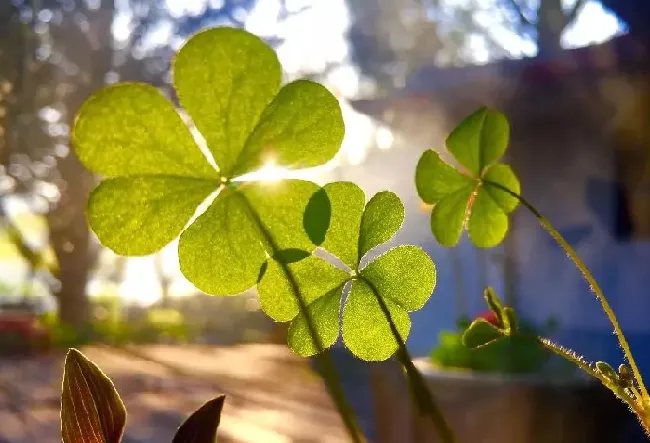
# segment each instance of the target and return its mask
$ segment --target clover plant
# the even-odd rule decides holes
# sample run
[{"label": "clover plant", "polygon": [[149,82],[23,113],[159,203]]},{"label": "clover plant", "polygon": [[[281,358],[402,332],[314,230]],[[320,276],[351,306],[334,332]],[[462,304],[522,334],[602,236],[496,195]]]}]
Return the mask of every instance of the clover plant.
[{"label": "clover plant", "polygon": [[[373,248],[389,240],[401,226],[405,210],[397,195],[386,192],[375,195],[366,206],[364,193],[353,183],[333,183],[324,188],[305,180],[284,180],[274,183],[246,180],[246,174],[257,171],[269,162],[291,170],[323,165],[338,153],[345,131],[338,100],[325,88],[316,82],[298,80],[280,87],[282,70],[275,54],[263,41],[243,30],[221,27],[198,33],[180,49],[172,64],[173,84],[180,106],[203,139],[196,138],[172,102],[154,87],[138,83],[124,83],[105,87],[87,100],[78,113],[72,136],[78,158],[88,169],[104,178],[88,199],[88,221],[102,244],[120,255],[148,255],[164,247],[180,234],[178,250],[181,273],[198,288],[209,294],[229,296],[257,287],[263,311],[279,322],[291,321],[288,338],[290,347],[301,355],[317,355],[329,389],[354,441],[360,441],[358,427],[343,394],[336,370],[326,351],[339,336],[339,318],[344,288],[350,288],[343,309],[343,341],[354,354],[366,360],[386,360],[400,348],[399,357],[418,393],[419,404],[438,424],[443,421],[403,344],[410,327],[408,312],[421,308],[431,294],[435,280],[435,267],[427,255],[415,246],[399,246],[360,269],[359,261]],[[319,247],[340,258],[344,270],[312,254]],[[202,202],[210,203],[205,211],[192,220]]]},{"label": "clover plant", "polygon": [[[460,319],[455,330],[444,330],[440,331],[437,344],[430,354],[430,360],[436,366],[443,369],[462,370],[467,370],[503,374],[529,374],[560,373],[561,371],[575,369],[562,360],[553,362],[552,354],[538,344],[537,335],[548,335],[553,329],[554,324],[551,320],[540,326],[526,321],[520,321],[519,334],[499,338],[488,343],[483,342],[484,336],[465,333],[472,323],[472,319]],[[488,310],[475,318],[481,318],[489,324],[496,326],[500,325],[498,318],[493,311]],[[479,346],[474,346],[471,340],[479,340]]]},{"label": "clover plant", "polygon": [[465,225],[473,244],[479,247],[490,247],[498,245],[504,238],[508,229],[508,214],[515,210],[519,200],[497,186],[485,186],[489,182],[494,182],[518,194],[520,185],[510,166],[496,162],[504,153],[508,145],[509,125],[505,116],[495,111],[481,109],[470,116],[450,134],[447,140],[447,148],[459,164],[466,169],[462,172],[444,162],[436,151],[428,150],[421,156],[416,169],[416,185],[418,193],[424,202],[433,206],[431,217],[431,227],[434,237],[444,246],[456,246]]},{"label": "clover plant", "polygon": [[[90,170],[103,178],[88,201],[88,221],[102,244],[121,255],[142,256],[156,252],[180,235],[178,250],[181,271],[198,289],[213,295],[232,296],[256,287],[264,313],[279,322],[289,322],[287,345],[300,356],[315,356],[352,441],[363,441],[327,349],[341,336],[345,346],[362,361],[383,361],[395,355],[403,368],[420,411],[428,414],[444,442],[455,440],[404,344],[410,329],[409,312],[420,309],[432,294],[436,281],[435,265],[421,248],[403,244],[375,257],[374,249],[390,241],[403,224],[403,202],[392,192],[381,192],[368,199],[354,182],[334,182],[321,187],[307,180],[253,181],[250,175],[270,162],[287,169],[301,169],[325,164],[337,154],[345,133],[339,102],[323,85],[302,79],[281,86],[282,69],[273,50],[257,37],[243,30],[221,27],[196,33],[179,51],[172,63],[173,86],[181,110],[156,88],[139,82],[110,85],[90,97],[79,111],[71,136],[78,158]],[[592,366],[572,352],[536,335],[534,340],[598,378],[634,411],[648,430],[650,399],[618,323],[599,286],[569,244],[521,194],[519,181],[509,166],[499,162],[509,143],[509,122],[503,114],[485,107],[467,117],[447,138],[447,148],[460,168],[445,163],[435,150],[424,152],[416,168],[415,185],[421,198],[432,206],[431,227],[434,237],[444,246],[455,246],[465,228],[477,247],[498,246],[508,232],[508,216],[520,204],[532,212],[583,273],[611,322],[630,366],[621,365],[618,372],[602,361]],[[125,411],[109,380],[75,350],[68,354],[62,401],[62,428],[65,443],[95,442],[112,443],[119,441],[125,422]],[[514,309],[503,306],[492,290],[486,290],[486,301],[499,322],[474,321],[463,335],[465,344],[474,348],[521,332]],[[211,441],[223,398],[201,408],[179,431],[178,441]],[[92,399],[93,408],[75,428],[70,410],[81,398]],[[208,426],[200,439],[190,439],[200,426]]]},{"label": "clover plant", "polygon": [[[650,434],[650,397],[626,339],[615,315],[597,282],[577,253],[543,215],[520,194],[519,180],[509,166],[497,162],[504,153],[509,143],[509,122],[501,112],[484,107],[468,116],[451,132],[446,141],[447,148],[462,168],[457,168],[443,161],[437,152],[429,150],[422,155],[416,167],[416,185],[418,193],[425,202],[432,204],[431,225],[433,235],[443,245],[452,246],[457,243],[464,227],[468,230],[470,240],[478,247],[494,247],[503,240],[508,229],[508,215],[520,204],[532,213],[541,225],[559,245],[582,274],[611,324],[628,364],[620,364],[617,372],[606,362],[590,363],[573,351],[556,344],[546,338],[533,336],[539,345],[562,357],[599,380],[636,414],[645,430]],[[504,306],[491,288],[485,290],[485,301],[498,320],[497,326],[481,318],[474,320],[464,333],[463,340],[468,347],[478,348],[510,336],[527,334],[519,329],[519,321],[512,307]]]}]

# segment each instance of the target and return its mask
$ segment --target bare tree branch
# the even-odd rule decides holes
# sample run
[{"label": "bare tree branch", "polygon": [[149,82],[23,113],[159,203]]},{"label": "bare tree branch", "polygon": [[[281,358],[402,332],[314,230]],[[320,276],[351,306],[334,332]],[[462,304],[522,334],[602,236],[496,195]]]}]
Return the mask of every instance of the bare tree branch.
[{"label": "bare tree branch", "polygon": [[[534,26],[530,19],[527,18],[523,12],[520,5],[518,4],[516,0],[508,0],[508,1],[512,7],[519,17],[520,20],[522,25],[526,26],[526,25],[530,26]],[[583,0],[577,0],[579,2]]]},{"label": "bare tree branch", "polygon": [[287,0],[280,1],[281,7],[277,17],[278,21],[286,21],[289,17],[293,16],[298,15],[308,10],[312,9],[312,5],[303,6],[293,11],[289,10],[287,6]]}]

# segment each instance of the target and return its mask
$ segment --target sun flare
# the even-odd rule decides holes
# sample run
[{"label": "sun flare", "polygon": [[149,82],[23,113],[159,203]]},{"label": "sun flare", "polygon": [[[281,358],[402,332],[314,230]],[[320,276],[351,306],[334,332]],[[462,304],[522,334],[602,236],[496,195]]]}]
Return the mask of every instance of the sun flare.
[{"label": "sun flare", "polygon": [[283,179],[283,178],[287,178],[290,173],[289,169],[283,167],[277,166],[273,160],[270,160],[265,163],[263,167],[256,171],[246,175],[246,179],[252,181],[277,182]]}]

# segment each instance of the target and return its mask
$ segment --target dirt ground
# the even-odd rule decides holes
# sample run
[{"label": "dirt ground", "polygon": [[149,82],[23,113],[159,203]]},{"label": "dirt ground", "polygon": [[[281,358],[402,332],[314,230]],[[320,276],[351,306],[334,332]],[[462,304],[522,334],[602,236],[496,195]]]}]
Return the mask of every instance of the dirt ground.
[{"label": "dirt ground", "polygon": [[[157,346],[120,349],[101,347],[82,348],[83,352],[100,366],[113,380],[127,407],[128,419],[124,443],[156,443],[171,441],[175,430],[189,413],[214,396],[226,393],[226,402],[218,434],[220,443],[234,442],[295,443],[321,443],[346,441],[344,430],[321,381],[304,360],[295,357],[285,347],[265,344],[230,347],[184,346]],[[64,353],[56,353],[30,358],[0,359],[0,443],[60,443],[59,404]]]}]

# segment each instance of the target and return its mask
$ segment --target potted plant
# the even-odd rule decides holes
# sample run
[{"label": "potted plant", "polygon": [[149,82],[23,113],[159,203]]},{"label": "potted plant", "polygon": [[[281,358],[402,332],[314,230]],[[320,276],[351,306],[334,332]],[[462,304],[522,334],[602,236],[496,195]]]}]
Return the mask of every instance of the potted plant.
[{"label": "potted plant", "polygon": [[[461,318],[455,331],[444,330],[440,333],[438,343],[432,351],[430,357],[418,360],[415,364],[423,374],[456,434],[458,442],[511,443],[526,442],[531,443],[554,442],[616,442],[621,429],[621,421],[628,413],[624,405],[603,388],[600,383],[561,359],[540,345],[538,336],[548,336],[558,326],[552,319],[540,328],[528,321],[520,321],[519,333],[473,349],[467,346],[466,340],[468,329],[473,322]],[[476,317],[495,326],[500,325],[497,315],[491,310]],[[420,441],[434,441],[424,435],[432,433],[422,432]]]},{"label": "potted plant", "polygon": [[[481,313],[474,321],[465,317],[458,320],[456,330],[442,330],[429,357],[415,359],[415,365],[422,374],[450,426],[454,431],[457,442],[506,443],[556,443],[605,442],[618,441],[624,420],[629,417],[628,409],[597,381],[542,346],[539,338],[556,331],[557,323],[553,318],[540,327],[526,320],[519,320],[519,333],[496,340],[475,348],[468,346],[467,335],[470,328],[477,320],[496,326],[500,323],[497,316],[492,310]],[[430,422],[418,416],[409,397],[398,367],[390,361],[370,371],[379,443],[406,442],[436,442],[436,434]],[[496,298],[493,291],[488,287],[486,295]]]}]

